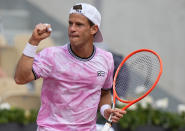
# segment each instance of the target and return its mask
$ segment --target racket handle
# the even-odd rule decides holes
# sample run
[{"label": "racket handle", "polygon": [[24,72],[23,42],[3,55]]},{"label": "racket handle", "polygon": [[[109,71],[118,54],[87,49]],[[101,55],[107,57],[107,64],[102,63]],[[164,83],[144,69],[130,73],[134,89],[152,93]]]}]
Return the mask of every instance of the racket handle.
[{"label": "racket handle", "polygon": [[111,124],[107,122],[106,123],[102,129],[100,130],[103,131],[109,131],[111,127]]}]

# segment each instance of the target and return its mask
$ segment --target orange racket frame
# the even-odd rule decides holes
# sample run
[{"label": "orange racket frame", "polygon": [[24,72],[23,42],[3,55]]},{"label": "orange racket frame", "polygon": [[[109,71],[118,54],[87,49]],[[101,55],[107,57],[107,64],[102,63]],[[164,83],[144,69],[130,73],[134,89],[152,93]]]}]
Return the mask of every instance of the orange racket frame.
[{"label": "orange racket frame", "polygon": [[[159,80],[163,70],[162,61],[160,57],[157,53],[152,50],[148,49],[141,49],[137,50],[131,53],[126,57],[125,58],[120,64],[117,70],[116,71],[113,82],[113,101],[114,105],[116,102],[116,100],[117,98],[120,102],[127,103],[129,104],[127,105],[126,106],[122,108],[122,110],[126,110],[129,107],[135,103],[139,101],[145,97],[154,89],[157,84]],[[159,60],[160,65],[160,69],[159,73],[155,82],[149,90],[142,96],[132,101],[126,101],[119,98],[116,92],[116,79],[120,70],[123,65],[127,60],[128,59],[133,55],[139,52],[143,52],[142,51],[150,52],[157,56]]]}]

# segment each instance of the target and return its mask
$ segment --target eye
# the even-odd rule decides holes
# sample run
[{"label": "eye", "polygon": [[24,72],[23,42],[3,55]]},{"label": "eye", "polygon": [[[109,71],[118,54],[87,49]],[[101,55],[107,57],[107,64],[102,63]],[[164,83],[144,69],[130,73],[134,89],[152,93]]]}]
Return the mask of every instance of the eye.
[{"label": "eye", "polygon": [[82,26],[84,24],[80,23],[77,22],[76,25],[78,26]]},{"label": "eye", "polygon": [[70,20],[69,22],[69,26],[71,26],[73,24]]}]

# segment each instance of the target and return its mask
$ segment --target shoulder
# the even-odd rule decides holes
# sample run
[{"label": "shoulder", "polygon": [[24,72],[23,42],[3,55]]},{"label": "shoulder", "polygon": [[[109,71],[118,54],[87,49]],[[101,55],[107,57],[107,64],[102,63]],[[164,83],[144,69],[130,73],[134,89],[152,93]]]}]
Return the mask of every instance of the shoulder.
[{"label": "shoulder", "polygon": [[106,50],[96,47],[96,52],[97,56],[103,57],[105,59],[111,61],[109,60],[113,60],[113,56],[112,53]]},{"label": "shoulder", "polygon": [[60,53],[65,52],[66,48],[67,48],[66,45],[62,45],[64,46],[56,46],[45,48],[37,54],[43,56],[47,57],[45,56],[49,57],[53,57],[57,54],[62,54]]},{"label": "shoulder", "polygon": [[111,71],[114,67],[114,61],[112,53],[106,50],[96,47],[96,60],[103,64],[103,65],[107,67],[107,69],[111,69]]}]

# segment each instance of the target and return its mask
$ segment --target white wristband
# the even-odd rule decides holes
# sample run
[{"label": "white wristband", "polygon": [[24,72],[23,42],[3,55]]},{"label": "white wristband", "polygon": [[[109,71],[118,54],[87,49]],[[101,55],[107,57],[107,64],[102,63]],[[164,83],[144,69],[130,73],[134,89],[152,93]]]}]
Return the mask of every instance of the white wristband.
[{"label": "white wristband", "polygon": [[35,57],[37,48],[38,46],[31,45],[30,43],[27,43],[25,48],[24,49],[23,54],[30,57]]},{"label": "white wristband", "polygon": [[105,104],[101,106],[100,111],[101,115],[105,118],[104,116],[104,112],[107,108],[108,109],[112,107],[108,104]]}]

